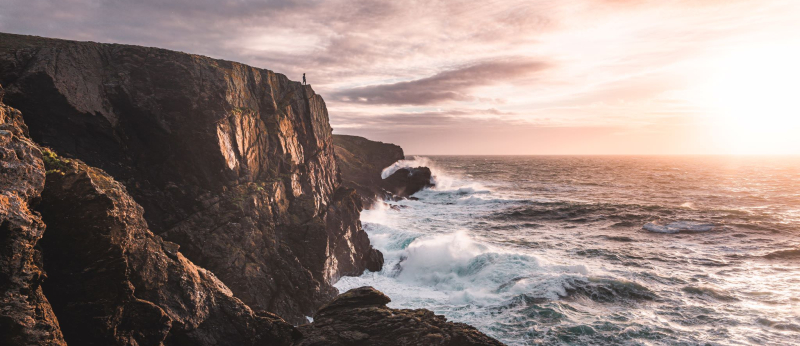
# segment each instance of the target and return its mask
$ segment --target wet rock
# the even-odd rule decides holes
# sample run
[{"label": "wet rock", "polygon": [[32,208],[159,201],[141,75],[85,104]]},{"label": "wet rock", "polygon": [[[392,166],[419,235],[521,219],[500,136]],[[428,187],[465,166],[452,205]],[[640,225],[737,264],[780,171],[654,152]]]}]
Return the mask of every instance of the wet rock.
[{"label": "wet rock", "polygon": [[48,172],[39,208],[48,227],[41,242],[45,269],[50,275],[43,285],[44,291],[61,323],[61,329],[68,344],[75,345],[285,345],[300,335],[291,325],[273,314],[255,312],[237,298],[214,274],[194,264],[180,253],[177,245],[163,240],[149,231],[142,209],[127,193],[125,187],[101,170],[87,166],[78,160],[62,158],[50,151],[45,151]]},{"label": "wet rock", "polygon": [[135,46],[59,40],[0,33],[0,82],[7,86],[7,103],[23,111],[33,139],[68,157],[74,157],[103,170],[126,186],[133,199],[145,209],[144,215],[151,231],[180,246],[181,253],[193,262],[218,274],[220,279],[249,306],[279,314],[291,322],[299,323],[337,293],[331,282],[342,275],[357,275],[367,268],[376,269],[377,257],[358,221],[358,209],[334,198],[340,186],[325,101],[310,88],[277,73],[233,62],[160,49]]},{"label": "wet rock", "polygon": [[[39,215],[31,209],[31,205],[39,196],[44,186],[45,172],[42,156],[36,145],[27,138],[27,129],[18,110],[0,103],[0,344],[12,346],[19,345],[66,345],[60,330],[58,321],[41,289],[41,283],[47,279],[41,263],[41,254],[36,246],[46,228]],[[0,86],[0,102],[4,91]]]},{"label": "wet rock", "polygon": [[319,310],[314,316],[314,322],[299,327],[303,334],[303,338],[295,343],[296,346],[307,346],[368,345],[373,346],[432,345],[459,346],[482,345],[504,345],[498,341],[465,324],[459,323],[447,322],[445,318],[425,309],[410,310],[404,309],[391,309],[385,306],[391,300],[387,296],[371,287],[360,287],[342,294]]},{"label": "wet rock", "polygon": [[337,164],[341,172],[344,185],[356,189],[361,197],[364,206],[368,207],[378,200],[382,200],[387,197],[381,185],[382,181],[381,176],[383,169],[404,158],[403,149],[397,145],[369,140],[363,137],[344,135],[333,135],[333,141]]},{"label": "wet rock", "polygon": [[400,197],[407,198],[419,191],[425,188],[435,186],[431,181],[431,170],[427,167],[418,167],[414,168],[403,168],[399,169],[382,181],[382,187],[394,195]]}]

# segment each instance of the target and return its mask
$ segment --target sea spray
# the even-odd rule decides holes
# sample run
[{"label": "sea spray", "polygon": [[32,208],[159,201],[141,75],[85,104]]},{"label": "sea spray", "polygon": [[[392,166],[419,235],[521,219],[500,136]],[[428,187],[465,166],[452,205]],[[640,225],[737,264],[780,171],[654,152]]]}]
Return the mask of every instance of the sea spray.
[{"label": "sea spray", "polygon": [[426,157],[415,156],[411,159],[401,160],[384,169],[381,174],[382,179],[385,179],[398,170],[404,168],[427,167],[431,170],[431,178],[430,182],[435,185],[432,189],[440,191],[463,190],[462,193],[468,191],[486,191],[487,188],[478,183],[458,176],[454,176],[451,172],[447,172],[439,168],[435,162]]}]

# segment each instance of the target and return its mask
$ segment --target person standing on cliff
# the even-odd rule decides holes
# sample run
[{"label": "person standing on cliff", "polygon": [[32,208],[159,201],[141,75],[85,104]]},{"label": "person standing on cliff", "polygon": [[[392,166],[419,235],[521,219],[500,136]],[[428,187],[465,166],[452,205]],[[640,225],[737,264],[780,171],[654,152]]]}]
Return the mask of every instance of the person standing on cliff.
[{"label": "person standing on cliff", "polygon": [[303,85],[306,85],[306,77],[304,72],[303,75]]}]

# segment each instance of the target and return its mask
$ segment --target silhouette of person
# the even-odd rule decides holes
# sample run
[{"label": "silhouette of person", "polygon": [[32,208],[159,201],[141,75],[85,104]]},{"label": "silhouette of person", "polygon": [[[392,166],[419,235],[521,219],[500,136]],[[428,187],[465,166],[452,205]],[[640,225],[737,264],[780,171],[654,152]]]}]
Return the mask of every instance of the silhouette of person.
[{"label": "silhouette of person", "polygon": [[306,85],[306,77],[304,72],[303,75],[303,85]]}]

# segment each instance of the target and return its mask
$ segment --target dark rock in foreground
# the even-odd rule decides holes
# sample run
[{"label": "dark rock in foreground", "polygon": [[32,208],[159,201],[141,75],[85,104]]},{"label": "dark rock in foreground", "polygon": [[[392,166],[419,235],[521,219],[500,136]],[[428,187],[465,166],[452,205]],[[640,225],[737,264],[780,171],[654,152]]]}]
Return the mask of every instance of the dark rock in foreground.
[{"label": "dark rock in foreground", "polygon": [[498,341],[481,333],[471,326],[461,323],[447,322],[445,318],[425,309],[412,310],[402,309],[391,309],[385,306],[391,301],[387,296],[371,287],[362,287],[348,291],[321,308],[314,316],[314,323],[298,327],[304,335],[302,340],[295,343],[296,346],[354,346],[363,345],[375,346],[434,345],[455,346],[504,345]]},{"label": "dark rock in foreground", "polygon": [[414,168],[403,168],[399,169],[382,181],[383,188],[396,196],[406,198],[425,188],[435,186],[431,182],[431,170],[427,167],[418,167]]},{"label": "dark rock in foreground", "polygon": [[360,196],[365,207],[371,206],[375,201],[382,200],[387,197],[385,191],[381,186],[382,182],[381,174],[383,169],[404,158],[403,149],[397,145],[369,140],[363,137],[344,135],[333,135],[333,140],[337,164],[342,175],[344,185],[356,189]]},{"label": "dark rock in foreground", "polygon": [[142,214],[143,210],[127,193],[125,188],[101,170],[87,166],[78,160],[66,160],[45,149],[44,154],[48,172],[40,208],[48,228],[41,242],[44,255],[44,266],[50,278],[42,285],[60,321],[65,340],[71,345],[284,345],[300,334],[280,317],[268,313],[256,313],[234,296],[231,291],[210,272],[193,264],[178,251],[179,245],[163,240],[149,231]]},{"label": "dark rock in foreground", "polygon": [[[42,267],[40,251],[35,247],[46,227],[38,214],[30,209],[31,202],[38,198],[44,186],[45,172],[41,154],[36,145],[27,138],[27,128],[22,120],[21,112],[0,103],[0,345],[66,345],[51,307],[40,286],[46,277]],[[4,91],[0,86],[0,102]]]}]

